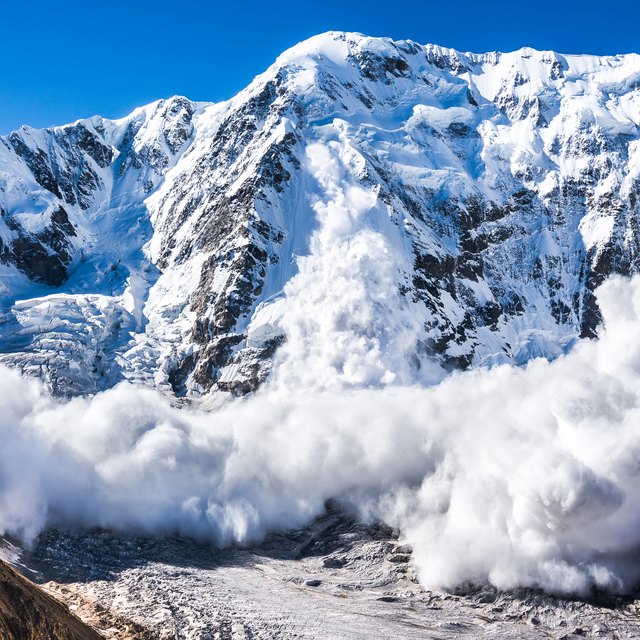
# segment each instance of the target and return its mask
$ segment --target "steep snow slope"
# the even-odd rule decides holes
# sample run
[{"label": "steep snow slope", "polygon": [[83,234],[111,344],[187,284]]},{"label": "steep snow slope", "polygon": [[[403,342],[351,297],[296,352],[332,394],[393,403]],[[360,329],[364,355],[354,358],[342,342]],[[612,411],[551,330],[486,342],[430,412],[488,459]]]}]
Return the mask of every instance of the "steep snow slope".
[{"label": "steep snow slope", "polygon": [[257,388],[277,362],[274,385],[329,388],[437,381],[451,369],[558,356],[580,336],[592,336],[600,318],[592,292],[609,274],[637,272],[640,177],[640,56],[568,56],[525,49],[510,53],[469,54],[434,46],[330,32],[297,45],[232,100],[219,104],[196,104],[177,97],[141,108],[118,122],[96,117],[43,132],[24,128],[0,140],[0,345],[1,361],[46,378],[59,393],[85,393],[108,387],[123,378],[156,386],[173,394],[195,396],[214,389],[239,395]]}]

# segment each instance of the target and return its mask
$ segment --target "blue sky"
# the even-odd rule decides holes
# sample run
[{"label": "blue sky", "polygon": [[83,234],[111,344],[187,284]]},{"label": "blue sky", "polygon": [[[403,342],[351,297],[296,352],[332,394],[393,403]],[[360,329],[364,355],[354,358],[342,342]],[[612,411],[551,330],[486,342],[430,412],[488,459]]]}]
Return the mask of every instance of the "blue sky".
[{"label": "blue sky", "polygon": [[471,2],[466,0],[359,2],[332,0],[317,2],[264,0],[260,2],[184,0],[179,2],[116,0],[94,3],[69,0],[7,1],[0,2],[2,53],[0,57],[0,133],[6,133],[24,123],[37,127],[60,124],[97,113],[109,117],[122,117],[133,108],[161,97],[180,94],[195,100],[221,100],[230,97],[266,68],[280,52],[311,35],[331,29],[358,31],[372,35],[406,38],[472,51],[511,50],[525,46],[571,53],[611,53],[640,52],[640,3],[629,0],[607,1],[505,2]]}]

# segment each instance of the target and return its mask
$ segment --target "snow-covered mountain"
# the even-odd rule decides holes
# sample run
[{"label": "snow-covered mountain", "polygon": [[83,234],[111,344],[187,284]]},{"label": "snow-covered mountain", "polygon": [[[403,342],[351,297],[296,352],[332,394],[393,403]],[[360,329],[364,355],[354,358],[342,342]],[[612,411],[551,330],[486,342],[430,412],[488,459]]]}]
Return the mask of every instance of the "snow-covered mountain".
[{"label": "snow-covered mountain", "polygon": [[220,104],[194,103],[179,96],[143,107],[119,121],[97,117],[44,131],[25,127],[0,139],[0,361],[46,379],[58,394],[92,393],[124,379],[157,387],[177,396],[197,396],[215,390],[241,395],[257,388],[277,363],[274,384],[351,387],[437,380],[453,369],[558,356],[580,337],[593,336],[601,318],[592,292],[609,274],[640,272],[640,56],[574,56],[524,49],[510,53],[469,54],[431,45],[331,32],[296,45],[233,99]]}]

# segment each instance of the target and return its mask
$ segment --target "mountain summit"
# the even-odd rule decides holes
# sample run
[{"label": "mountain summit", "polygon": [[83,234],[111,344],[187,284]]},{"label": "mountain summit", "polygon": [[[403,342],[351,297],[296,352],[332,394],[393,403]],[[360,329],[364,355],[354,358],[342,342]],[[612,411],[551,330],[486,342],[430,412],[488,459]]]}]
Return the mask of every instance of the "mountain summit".
[{"label": "mountain summit", "polygon": [[42,131],[23,127],[0,140],[0,361],[47,380],[54,392],[65,395],[92,393],[126,380],[156,387],[175,396],[198,397],[213,391],[241,395],[255,390],[271,375],[274,385],[322,388],[372,386],[439,380],[451,370],[559,356],[579,338],[595,336],[601,317],[592,291],[612,273],[630,274],[639,271],[640,143],[640,55],[602,57],[568,55],[524,49],[509,53],[471,54],[429,45],[331,31],[294,46],[234,98],[219,104],[194,103],[181,96],[155,102],[118,121],[97,117]]}]

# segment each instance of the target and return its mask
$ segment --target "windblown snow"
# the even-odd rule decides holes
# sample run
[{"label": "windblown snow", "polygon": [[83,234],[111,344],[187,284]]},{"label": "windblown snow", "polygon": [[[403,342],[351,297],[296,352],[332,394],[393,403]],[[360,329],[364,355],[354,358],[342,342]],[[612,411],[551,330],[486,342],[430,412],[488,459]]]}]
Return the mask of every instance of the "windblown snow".
[{"label": "windblown snow", "polygon": [[[488,581],[501,589],[524,585],[581,594],[594,587],[624,592],[638,585],[640,532],[640,340],[640,261],[640,56],[569,56],[526,49],[507,54],[467,54],[432,46],[332,32],[295,46],[230,102],[214,105],[174,98],[150,105],[117,122],[98,117],[42,132],[25,128],[0,140],[0,533],[31,540],[45,527],[101,527],[159,535],[177,533],[226,544],[257,539],[270,530],[301,526],[322,512],[326,499],[338,498],[365,519],[380,519],[402,530],[424,585],[442,587]],[[179,396],[200,402],[177,407]]]}]

